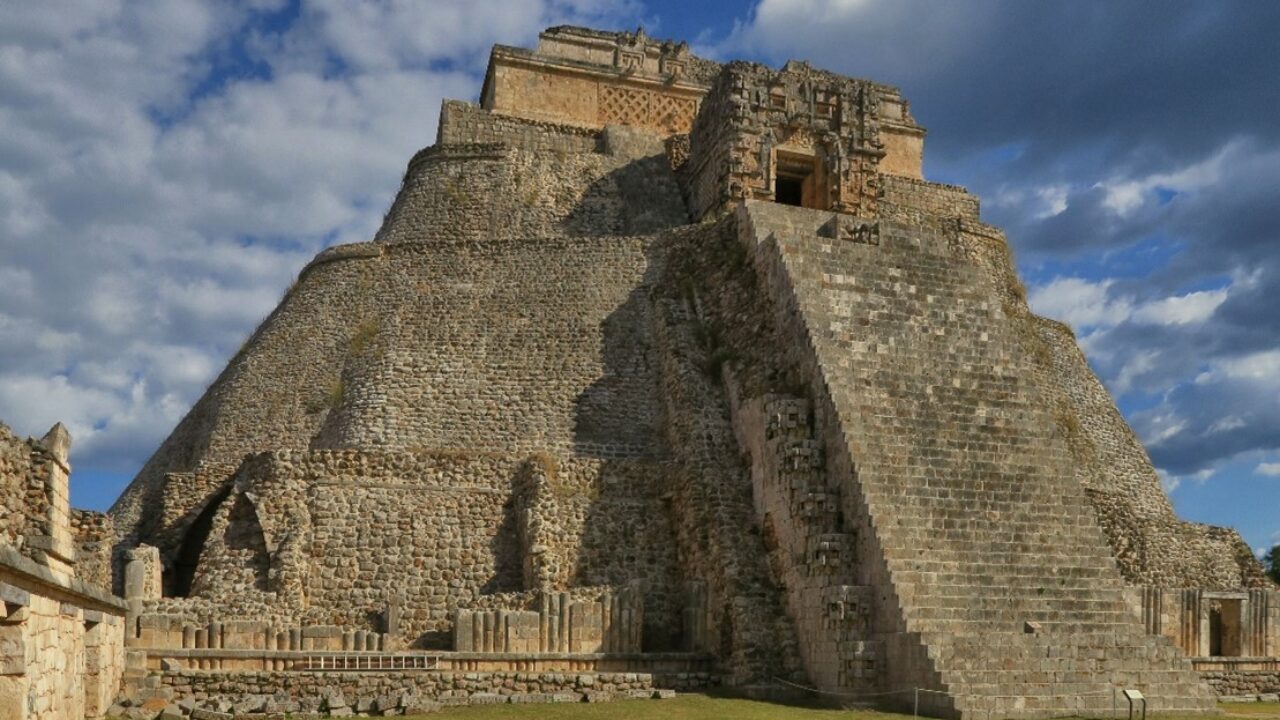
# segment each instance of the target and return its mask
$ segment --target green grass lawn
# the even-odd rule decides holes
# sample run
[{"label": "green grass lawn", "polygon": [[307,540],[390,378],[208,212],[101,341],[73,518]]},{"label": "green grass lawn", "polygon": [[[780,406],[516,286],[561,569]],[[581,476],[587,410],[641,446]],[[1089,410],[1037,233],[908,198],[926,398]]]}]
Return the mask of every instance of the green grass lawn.
[{"label": "green grass lawn", "polygon": [[1280,718],[1280,703],[1268,702],[1266,703],[1230,703],[1219,705],[1227,716],[1240,716],[1252,718]]},{"label": "green grass lawn", "polygon": [[[671,700],[628,700],[597,704],[531,704],[460,707],[421,717],[425,720],[743,720],[902,720],[906,716],[867,710],[838,710],[798,707],[742,699],[722,698],[696,694],[683,694]],[[1221,705],[1226,717],[1280,718],[1280,703],[1242,703]]]},{"label": "green grass lawn", "polygon": [[698,694],[681,694],[672,700],[624,700],[595,704],[576,703],[497,705],[459,707],[425,716],[421,720],[620,720],[902,720],[903,716],[869,710],[838,710],[798,707],[743,699],[714,697]]}]

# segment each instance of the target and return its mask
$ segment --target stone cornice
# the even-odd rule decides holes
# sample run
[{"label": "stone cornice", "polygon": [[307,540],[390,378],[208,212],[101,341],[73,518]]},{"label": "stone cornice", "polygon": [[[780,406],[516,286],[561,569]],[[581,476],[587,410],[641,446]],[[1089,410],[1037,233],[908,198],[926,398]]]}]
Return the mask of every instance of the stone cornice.
[{"label": "stone cornice", "polygon": [[123,599],[75,578],[61,576],[22,555],[11,546],[0,546],[0,572],[15,575],[17,579],[36,586],[33,590],[49,589],[49,595],[55,596],[59,599],[69,599],[83,606],[122,614],[129,608]]}]

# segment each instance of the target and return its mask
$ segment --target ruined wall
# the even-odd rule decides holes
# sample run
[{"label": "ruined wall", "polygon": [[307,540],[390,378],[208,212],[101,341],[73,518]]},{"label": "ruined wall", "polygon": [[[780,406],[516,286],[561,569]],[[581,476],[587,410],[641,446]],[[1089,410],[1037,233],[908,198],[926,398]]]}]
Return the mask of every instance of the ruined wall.
[{"label": "ruined wall", "polygon": [[[380,247],[359,245],[329,249],[319,255],[303,272],[277,308],[254,333],[150,459],[109,511],[125,547],[166,531],[160,520],[175,522],[203,502],[227,481],[198,468],[235,467],[246,454],[270,448],[306,449],[324,423],[356,328],[363,319],[373,314],[382,298],[372,291],[387,274]],[[166,473],[194,473],[191,493],[170,492],[166,503],[164,478]],[[122,592],[120,573],[116,573],[117,591]]]},{"label": "ruined wall", "polygon": [[1189,587],[1216,589],[1272,587],[1248,546],[1235,530],[1178,520],[1142,444],[1120,414],[1108,392],[1092,372],[1069,329],[1055,322],[1038,322],[1039,336],[1053,358],[1050,373],[1065,398],[1062,421],[1071,434],[1073,454],[1078,458],[1078,474],[1107,533],[1119,565],[1130,583],[1170,588]]},{"label": "ruined wall", "polygon": [[[146,602],[145,614],[172,618],[164,626],[177,635],[153,641],[172,644],[187,625],[199,625],[202,618],[252,617],[275,624],[277,631],[300,625],[390,632],[401,645],[449,647],[456,608],[483,606],[485,597],[529,589],[552,589],[642,582],[641,601],[646,610],[646,641],[659,648],[672,644],[667,635],[678,617],[675,559],[668,542],[671,526],[661,499],[661,472],[645,463],[569,458],[555,459],[473,451],[369,452],[369,451],[268,452],[251,459],[236,474],[234,491],[218,507],[189,599]],[[557,471],[545,480],[547,499],[532,503],[532,467],[552,462]],[[524,574],[533,554],[549,567],[540,584],[529,588]]]},{"label": "ruined wall", "polygon": [[443,145],[492,144],[499,143],[529,151],[550,151],[564,153],[589,153],[597,151],[600,143],[600,130],[509,116],[487,111],[476,104],[457,100],[445,100],[442,104],[436,144]]},{"label": "ruined wall", "polygon": [[[47,522],[50,500],[46,490],[45,467],[43,463],[33,462],[33,454],[39,454],[42,450],[33,443],[18,437],[6,425],[0,424],[0,543],[16,548],[23,548],[26,535],[47,535]],[[23,553],[30,554],[31,549],[25,549]]]},{"label": "ruined wall", "polygon": [[577,587],[620,586],[638,582],[642,593],[644,647],[647,651],[676,649],[680,639],[683,604],[670,509],[664,500],[673,468],[669,464],[630,460],[558,459],[544,454],[535,456],[528,466],[519,504],[518,528],[524,555],[524,588],[566,591]]},{"label": "ruined wall", "polygon": [[112,548],[115,538],[114,528],[110,517],[103,513],[83,510],[73,509],[70,516],[71,527],[76,549],[76,577],[85,583],[101,589],[106,592],[110,592],[112,587]]},{"label": "ruined wall", "polygon": [[669,687],[682,681],[681,689],[705,688],[710,679],[706,673],[689,673],[683,678],[657,678],[647,673],[410,672],[358,673],[292,672],[286,673],[214,673],[190,671],[160,674],[158,681],[181,697],[198,697],[201,708],[244,708],[240,712],[309,713],[328,711],[332,715],[389,711],[417,714],[438,710],[440,702],[464,703],[474,695],[477,703],[583,702],[585,695],[597,700],[632,697],[653,697],[656,683]]},{"label": "ruined wall", "polygon": [[[38,591],[29,595],[19,619],[16,606],[11,608],[8,617],[0,618],[0,717],[36,720],[73,720],[102,717],[118,690],[123,667],[122,642],[123,620],[117,616],[108,625],[98,612],[93,621],[86,619],[84,609]],[[0,580],[8,580],[6,568],[0,567]]]},{"label": "ruined wall", "polygon": [[1280,700],[1280,666],[1274,663],[1266,663],[1271,669],[1238,669],[1229,664],[1224,664],[1218,668],[1211,669],[1206,665],[1198,667],[1200,674],[1218,696],[1225,699],[1255,700],[1274,703]]}]

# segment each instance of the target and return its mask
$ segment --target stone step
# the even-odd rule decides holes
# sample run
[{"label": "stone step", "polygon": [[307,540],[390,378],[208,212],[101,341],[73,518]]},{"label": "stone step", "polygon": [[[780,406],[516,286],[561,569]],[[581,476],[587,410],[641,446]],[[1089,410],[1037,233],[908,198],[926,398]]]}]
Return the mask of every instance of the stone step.
[{"label": "stone step", "polygon": [[[1025,624],[1025,619],[983,622],[970,619],[942,618],[916,618],[909,614],[907,618],[907,627],[911,632],[924,633],[977,632],[982,628],[991,632],[1004,632],[1009,633],[1022,630]],[[1134,622],[1085,621],[1039,621],[1042,633],[1062,635],[1078,633],[1124,633],[1132,630]]]},{"label": "stone step", "polygon": [[[1065,570],[1086,568],[1093,569],[1109,569],[1112,573],[1116,572],[1112,557],[1090,552],[1064,554],[1045,549],[1038,553],[1030,550],[1014,552],[1010,551],[984,552],[980,543],[975,543],[970,546],[935,548],[928,551],[898,544],[894,538],[882,533],[882,548],[889,563],[919,563],[924,562],[961,564],[977,566],[1005,567],[1011,570],[1010,574],[1020,574],[1039,565],[1047,575],[1062,575]],[[1018,563],[1026,564],[1019,568]],[[1043,561],[1036,563],[1037,558]]]},{"label": "stone step", "polygon": [[1013,595],[1009,597],[979,596],[964,594],[939,594],[931,592],[918,593],[909,596],[899,595],[909,600],[914,608],[933,608],[987,610],[1005,610],[1036,614],[1048,612],[1067,614],[1104,612],[1128,618],[1132,616],[1128,606],[1123,600],[1102,598],[1066,598],[1032,597]]},{"label": "stone step", "polygon": [[1134,622],[1128,612],[1115,609],[1077,609],[997,607],[977,607],[960,604],[945,606],[913,602],[906,612],[911,620],[948,620],[989,624],[1023,623],[1030,621],[1042,623],[1098,624],[1096,623],[1126,625]]},{"label": "stone step", "polygon": [[1117,593],[1123,589],[1123,582],[1116,577],[1094,578],[1087,583],[1079,582],[1078,575],[1068,574],[1047,576],[1040,572],[1022,574],[973,572],[900,570],[894,567],[894,579],[899,586],[912,586],[915,592],[923,592],[927,588],[954,586],[974,587],[979,586],[989,587],[995,592],[1008,593],[1014,589],[1037,593],[1042,589],[1068,589],[1079,591],[1087,589],[1099,592]]},{"label": "stone step", "polygon": [[[950,644],[943,641],[930,646],[930,656],[947,663],[948,668],[955,663],[961,663],[955,667],[984,667],[992,664],[1025,663],[1042,662],[1049,663],[1084,663],[1116,669],[1141,670],[1150,668],[1152,662],[1177,663],[1183,656],[1175,647],[1152,648],[1141,645],[1120,643],[1112,645],[1081,645],[1048,643],[1037,645],[1021,645],[1005,644],[998,647],[987,645]],[[1047,636],[1034,636],[1043,639]]]}]

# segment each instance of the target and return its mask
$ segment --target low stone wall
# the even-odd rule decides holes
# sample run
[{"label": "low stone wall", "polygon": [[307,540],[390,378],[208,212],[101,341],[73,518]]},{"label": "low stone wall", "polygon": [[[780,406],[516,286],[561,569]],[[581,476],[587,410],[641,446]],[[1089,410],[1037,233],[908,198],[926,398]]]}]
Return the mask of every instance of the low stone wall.
[{"label": "low stone wall", "polygon": [[437,709],[440,705],[603,701],[624,698],[670,696],[670,689],[703,689],[714,682],[708,673],[679,673],[663,676],[644,673],[474,672],[276,672],[223,673],[195,671],[180,671],[147,676],[135,684],[112,710],[112,715],[153,718],[159,711],[212,718],[259,713],[323,713],[333,716],[347,716],[357,713],[383,715],[413,714]]},{"label": "low stone wall", "polygon": [[1227,672],[1211,672],[1201,673],[1201,676],[1214,692],[1221,697],[1237,698],[1243,696],[1268,694],[1273,696],[1272,701],[1280,700],[1277,696],[1280,691],[1280,671],[1229,671]]},{"label": "low stone wall", "polygon": [[1280,701],[1280,657],[1191,657],[1192,667],[1221,699],[1244,701],[1253,700]]}]

